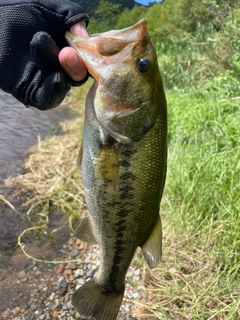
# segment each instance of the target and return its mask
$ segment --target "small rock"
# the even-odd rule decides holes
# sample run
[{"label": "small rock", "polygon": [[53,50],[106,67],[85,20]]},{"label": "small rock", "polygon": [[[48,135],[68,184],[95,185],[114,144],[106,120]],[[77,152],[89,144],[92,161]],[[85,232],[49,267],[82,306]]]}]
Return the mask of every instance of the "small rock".
[{"label": "small rock", "polygon": [[60,307],[61,309],[60,303],[60,299],[55,299],[54,303],[53,308],[59,310]]},{"label": "small rock", "polygon": [[64,277],[60,277],[58,280],[58,284],[59,288],[66,288],[67,287],[67,283]]},{"label": "small rock", "polygon": [[64,310],[68,310],[68,306],[67,305],[63,305],[62,308]]},{"label": "small rock", "polygon": [[42,274],[42,272],[38,270],[35,272],[36,277],[37,276],[38,276]]},{"label": "small rock", "polygon": [[37,310],[37,305],[33,304],[31,304],[30,307],[31,310],[33,311]]},{"label": "small rock", "polygon": [[2,314],[3,319],[4,319],[8,318],[11,314],[9,310],[5,310]]},{"label": "small rock", "polygon": [[54,300],[55,294],[53,291],[49,297],[49,301],[50,299],[52,302],[53,298]]},{"label": "small rock", "polygon": [[64,296],[66,292],[66,288],[61,288],[56,291],[56,295],[60,296]]},{"label": "small rock", "polygon": [[42,310],[36,310],[34,314],[36,315],[34,316],[40,316],[42,314]]},{"label": "small rock", "polygon": [[45,315],[46,320],[51,320],[51,316],[49,312],[46,312]]},{"label": "small rock", "polygon": [[32,320],[32,316],[27,314],[25,314],[24,316],[23,314],[22,320]]},{"label": "small rock", "polygon": [[75,278],[79,277],[84,275],[84,271],[82,269],[78,269],[74,271],[74,274]]},{"label": "small rock", "polygon": [[134,275],[135,276],[139,276],[140,274],[140,269],[136,269],[138,270],[135,270]]},{"label": "small rock", "polygon": [[59,313],[58,311],[53,311],[53,315],[54,317],[58,317]]},{"label": "small rock", "polygon": [[22,301],[26,301],[30,298],[26,295],[25,295],[22,297]]},{"label": "small rock", "polygon": [[86,281],[82,278],[78,279],[77,278],[76,284],[78,287],[78,288],[84,284],[85,284]]},{"label": "small rock", "polygon": [[66,264],[59,264],[61,265],[57,265],[54,269],[55,273],[58,275],[62,274],[66,266]]},{"label": "small rock", "polygon": [[23,277],[22,279],[21,277],[21,282],[24,283],[28,281],[27,277]]},{"label": "small rock", "polygon": [[38,293],[38,289],[33,289],[31,292],[31,296],[36,296]]},{"label": "small rock", "polygon": [[132,295],[133,298],[135,299],[139,297],[139,293],[138,292],[134,292]]},{"label": "small rock", "polygon": [[86,278],[92,278],[97,270],[99,268],[96,267],[94,268],[93,268],[86,273]]},{"label": "small rock", "polygon": [[68,276],[72,275],[73,272],[72,269],[66,269],[64,272],[65,277],[66,276]]},{"label": "small rock", "polygon": [[74,244],[74,240],[75,239],[71,238],[68,240],[68,244],[72,246]]},{"label": "small rock", "polygon": [[67,266],[68,269],[75,270],[76,268],[76,263],[69,263]]},{"label": "small rock", "polygon": [[79,255],[79,251],[76,249],[73,250],[73,251],[69,253],[69,259],[71,259],[75,258]]},{"label": "small rock", "polygon": [[26,272],[25,271],[21,271],[19,272],[18,273],[18,277],[21,279],[26,277]]},{"label": "small rock", "polygon": [[69,292],[67,292],[64,298],[65,303],[66,302],[70,301],[70,298],[71,296]]},{"label": "small rock", "polygon": [[16,307],[12,310],[12,314],[15,316],[17,315],[21,312],[21,308],[20,307]]}]

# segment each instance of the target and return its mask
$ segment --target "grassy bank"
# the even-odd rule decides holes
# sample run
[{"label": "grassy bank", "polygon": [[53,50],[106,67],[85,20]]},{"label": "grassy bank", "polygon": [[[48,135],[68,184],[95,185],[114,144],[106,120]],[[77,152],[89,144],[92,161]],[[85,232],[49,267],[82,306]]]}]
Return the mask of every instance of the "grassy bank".
[{"label": "grassy bank", "polygon": [[[167,181],[162,204],[162,214],[164,237],[164,251],[163,262],[156,269],[151,271],[141,262],[148,290],[142,292],[139,299],[132,302],[136,306],[133,316],[139,319],[216,319],[240,319],[240,236],[239,210],[240,206],[240,191],[239,178],[240,172],[239,119],[239,99],[230,92],[223,91],[223,76],[188,94],[171,90],[167,92],[169,111],[169,160]],[[89,85],[73,90],[69,102],[75,110],[79,110],[79,118],[63,124],[65,131],[64,136],[51,136],[30,150],[25,165],[26,173],[11,182],[33,191],[32,206],[29,215],[33,217],[38,212],[49,215],[49,207],[54,206],[69,216],[70,229],[80,215],[85,210],[81,176],[76,167],[76,159],[81,137],[84,101]]]},{"label": "grassy bank", "polygon": [[[240,208],[240,192],[239,177],[240,171],[239,120],[239,100],[223,92],[223,86],[219,85],[216,91],[216,85],[221,77],[201,88],[187,94],[172,92],[168,94],[169,112],[169,159],[168,174],[163,205],[163,218],[170,227],[175,244],[169,243],[175,248],[170,253],[174,262],[174,275],[172,280],[176,286],[167,288],[171,293],[169,300],[175,296],[175,300],[178,299],[178,311],[188,319],[239,319],[240,299],[240,226],[239,218]],[[165,234],[167,242],[169,241],[167,233]],[[171,319],[177,319],[176,313]],[[168,310],[171,314],[171,309],[168,304]]]}]

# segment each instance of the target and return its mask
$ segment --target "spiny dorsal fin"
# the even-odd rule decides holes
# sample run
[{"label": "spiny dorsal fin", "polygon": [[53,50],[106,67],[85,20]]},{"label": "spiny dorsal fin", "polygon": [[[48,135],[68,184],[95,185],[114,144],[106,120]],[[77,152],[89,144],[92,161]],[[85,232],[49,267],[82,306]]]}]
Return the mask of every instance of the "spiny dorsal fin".
[{"label": "spiny dorsal fin", "polygon": [[157,267],[161,260],[162,252],[162,229],[161,220],[160,215],[155,226],[146,242],[145,242],[141,248],[144,256],[150,268],[153,268]]}]

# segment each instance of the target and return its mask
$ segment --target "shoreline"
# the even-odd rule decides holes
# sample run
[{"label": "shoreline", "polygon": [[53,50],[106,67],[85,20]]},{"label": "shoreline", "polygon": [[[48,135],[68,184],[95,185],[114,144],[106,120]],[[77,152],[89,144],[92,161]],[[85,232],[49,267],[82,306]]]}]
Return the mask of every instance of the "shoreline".
[{"label": "shoreline", "polygon": [[[76,167],[76,160],[81,138],[81,128],[83,121],[83,107],[88,87],[74,90],[69,102],[77,109],[79,104],[79,118],[71,122],[64,123],[65,136],[51,136],[29,151],[24,167],[25,174],[6,181],[6,192],[12,188],[14,197],[6,196],[7,200],[13,204],[18,211],[29,214],[23,220],[27,225],[21,223],[20,216],[16,214],[15,220],[17,229],[8,226],[8,217],[14,212],[6,203],[2,203],[6,217],[4,228],[15,233],[15,240],[25,227],[38,226],[38,232],[28,234],[23,242],[31,255],[37,253],[34,246],[27,247],[37,242],[39,249],[39,257],[49,260],[54,252],[58,254],[55,259],[65,259],[71,257],[83,259],[83,264],[68,265],[59,271],[57,266],[41,263],[35,264],[24,255],[20,248],[12,246],[17,258],[11,253],[6,257],[1,256],[1,261],[7,261],[0,273],[1,284],[5,282],[5,287],[0,287],[3,291],[9,290],[9,295],[4,297],[5,311],[3,319],[24,320],[36,319],[41,320],[49,319],[72,320],[75,316],[70,304],[71,294],[77,284],[82,284],[97,267],[97,249],[93,245],[83,249],[75,248],[75,238],[71,235],[75,225],[85,211],[84,196],[81,184],[81,174]],[[161,207],[163,226],[163,260],[156,269],[150,270],[146,265],[139,251],[135,254],[127,279],[127,289],[119,319],[123,320],[138,319],[152,319],[186,320],[197,317],[198,312],[206,318],[226,320],[239,318],[239,265],[228,260],[228,268],[218,255],[221,249],[215,243],[226,225],[219,220],[211,220],[204,226],[193,229],[181,215],[182,205],[176,196],[169,192],[173,186],[167,185]],[[170,104],[184,110],[183,106],[190,104],[188,95],[177,96],[173,93],[168,99]],[[182,119],[178,114],[172,118],[172,126],[177,132],[177,122]],[[191,106],[205,106],[205,99],[200,103],[198,97],[195,103],[191,95]],[[180,153],[177,169],[181,170],[186,160]],[[59,248],[54,241],[55,235],[59,237]],[[43,228],[46,216],[49,220],[49,224]],[[183,211],[185,219],[189,218],[188,212]],[[172,162],[174,154],[169,154]],[[66,313],[72,313],[69,319]],[[43,313],[35,314],[39,310]],[[211,101],[210,106],[216,103]],[[170,171],[169,176],[175,173]],[[61,312],[65,313],[62,319]],[[173,169],[171,164],[169,170]]]},{"label": "shoreline", "polygon": [[[3,180],[1,191],[0,208],[2,215],[1,220],[10,222],[5,227],[7,231],[2,242],[6,244],[1,251],[1,269],[0,273],[1,291],[0,315],[2,319],[25,320],[37,319],[42,320],[52,319],[69,320],[78,319],[71,304],[71,297],[77,286],[86,282],[96,271],[98,267],[98,251],[97,246],[88,246],[72,236],[73,226],[86,211],[83,192],[81,188],[81,174],[76,167],[76,159],[80,142],[80,134],[83,121],[83,106],[79,111],[79,118],[61,123],[65,134],[61,136],[50,136],[39,145],[34,146],[28,150],[22,169],[23,174]],[[131,284],[140,281],[140,271],[138,267],[131,266],[128,272],[132,281],[126,285],[125,300],[122,304],[119,315],[125,319],[136,319],[127,315],[132,307],[131,298],[139,296],[138,289],[144,287]],[[35,259],[30,259],[17,244],[19,235],[26,229],[26,233],[21,240],[28,255]],[[58,193],[63,185],[70,183],[70,187],[65,191],[64,199],[60,201]],[[70,216],[67,211],[72,205],[79,213],[73,217]],[[48,222],[46,226],[40,216],[48,215]],[[74,92],[68,100],[71,105],[75,98]],[[50,260],[54,263],[36,262],[37,260]],[[74,262],[56,263],[60,260],[72,260]],[[10,228],[12,232],[11,242],[8,238]],[[74,200],[74,192],[79,193]],[[36,225],[36,230],[29,230]],[[85,96],[80,93],[83,101]],[[68,190],[73,188],[70,194]],[[63,202],[69,202],[67,206]]]}]

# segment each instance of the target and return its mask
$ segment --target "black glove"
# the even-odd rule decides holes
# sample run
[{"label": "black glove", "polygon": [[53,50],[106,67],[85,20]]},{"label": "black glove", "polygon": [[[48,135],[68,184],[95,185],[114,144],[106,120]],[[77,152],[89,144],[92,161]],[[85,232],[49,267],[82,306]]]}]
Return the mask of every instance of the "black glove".
[{"label": "black glove", "polygon": [[67,0],[0,0],[0,19],[1,23],[0,30],[0,88],[7,92],[12,94],[14,97],[27,106],[33,106],[43,110],[53,108],[59,105],[62,101],[72,85],[79,85],[85,82],[87,78],[80,82],[75,82],[63,71],[58,60],[58,54],[61,49],[68,45],[64,36],[65,32],[75,23],[85,19],[88,22],[89,17],[80,6]]}]

